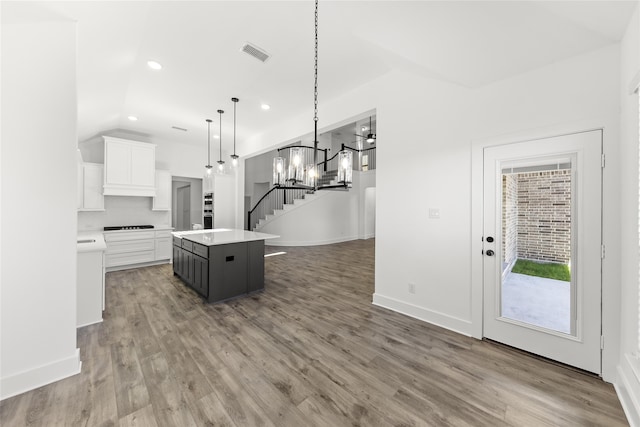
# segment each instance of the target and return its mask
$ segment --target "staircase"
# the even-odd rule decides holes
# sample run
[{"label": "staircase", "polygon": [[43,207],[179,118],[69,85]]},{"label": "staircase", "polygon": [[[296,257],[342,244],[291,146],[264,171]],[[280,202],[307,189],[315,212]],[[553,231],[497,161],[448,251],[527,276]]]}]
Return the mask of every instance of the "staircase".
[{"label": "staircase", "polygon": [[[317,198],[321,196],[310,190],[288,187],[273,187],[263,196],[248,214],[248,229],[252,231],[258,230],[266,223],[270,221],[274,218],[285,213],[285,212]],[[318,186],[337,185],[337,171],[326,171],[318,180]]]},{"label": "staircase", "polygon": [[324,172],[322,176],[318,179],[318,186],[331,185],[336,184],[336,182],[338,171],[336,170],[331,170],[333,171],[328,171]]},{"label": "staircase", "polygon": [[255,226],[252,231],[259,231],[263,226],[279,216],[283,215],[292,210],[304,204],[314,200],[320,196],[311,192],[309,192],[299,197],[298,197],[287,203],[283,205],[281,209],[274,209],[271,214],[266,214],[263,218],[259,218]]}]

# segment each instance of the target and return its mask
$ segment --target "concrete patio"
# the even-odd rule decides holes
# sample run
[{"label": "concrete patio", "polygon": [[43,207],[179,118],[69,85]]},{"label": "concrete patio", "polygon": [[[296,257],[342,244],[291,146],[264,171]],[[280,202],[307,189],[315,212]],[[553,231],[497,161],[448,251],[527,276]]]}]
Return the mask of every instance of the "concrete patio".
[{"label": "concrete patio", "polygon": [[571,330],[570,315],[571,317],[570,282],[532,276],[515,273],[509,273],[502,285],[502,316],[556,331],[569,334]]}]

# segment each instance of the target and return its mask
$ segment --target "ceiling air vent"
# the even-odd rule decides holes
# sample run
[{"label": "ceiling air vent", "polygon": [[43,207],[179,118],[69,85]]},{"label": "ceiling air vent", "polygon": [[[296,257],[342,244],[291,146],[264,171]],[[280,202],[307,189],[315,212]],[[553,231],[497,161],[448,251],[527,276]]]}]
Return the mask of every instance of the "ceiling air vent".
[{"label": "ceiling air vent", "polygon": [[187,130],[188,129],[176,126],[172,126],[171,128],[177,130],[186,132]]},{"label": "ceiling air vent", "polygon": [[270,55],[263,50],[256,46],[247,42],[241,49],[241,51],[246,53],[262,62],[265,62],[269,59]]}]

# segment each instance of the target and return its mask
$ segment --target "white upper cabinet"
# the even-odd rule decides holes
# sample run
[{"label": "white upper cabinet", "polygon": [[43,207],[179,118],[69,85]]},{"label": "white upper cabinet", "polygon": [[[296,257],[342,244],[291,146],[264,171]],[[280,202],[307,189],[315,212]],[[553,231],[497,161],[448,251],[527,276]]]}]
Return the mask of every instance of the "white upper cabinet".
[{"label": "white upper cabinet", "polygon": [[166,211],[171,210],[171,201],[172,179],[170,171],[160,170],[156,170],[155,175],[156,196],[153,199],[153,203],[152,210]]},{"label": "white upper cabinet", "polygon": [[79,178],[80,182],[80,194],[78,210],[83,211],[104,211],[103,180],[103,171],[104,169],[102,164],[84,163],[80,167],[81,173]]},{"label": "white upper cabinet", "polygon": [[156,196],[155,173],[155,144],[146,143],[105,136],[105,154],[104,195],[139,196]]}]

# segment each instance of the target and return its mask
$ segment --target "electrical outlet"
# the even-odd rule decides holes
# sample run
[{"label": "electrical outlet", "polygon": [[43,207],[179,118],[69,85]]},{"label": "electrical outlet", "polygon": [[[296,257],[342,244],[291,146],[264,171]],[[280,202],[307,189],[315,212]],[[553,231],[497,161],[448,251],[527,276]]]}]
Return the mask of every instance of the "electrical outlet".
[{"label": "electrical outlet", "polygon": [[413,283],[409,283],[408,286],[408,292],[412,294],[415,294],[416,289],[415,288],[415,284]]}]

